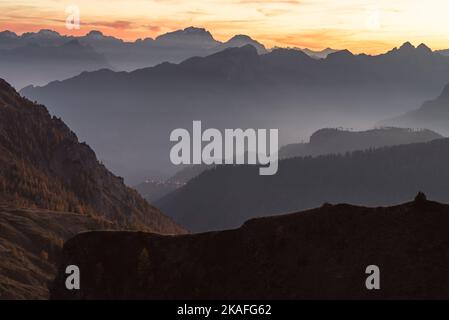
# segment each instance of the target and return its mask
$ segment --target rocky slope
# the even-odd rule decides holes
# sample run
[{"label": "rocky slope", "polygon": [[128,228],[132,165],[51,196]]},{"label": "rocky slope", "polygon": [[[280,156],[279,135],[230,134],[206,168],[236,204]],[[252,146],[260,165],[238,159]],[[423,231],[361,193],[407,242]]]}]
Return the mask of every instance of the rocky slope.
[{"label": "rocky slope", "polygon": [[[447,273],[449,242],[449,206],[428,201],[421,195],[413,202],[391,207],[370,208],[347,205],[324,205],[318,209],[288,215],[250,220],[237,230],[170,237],[144,233],[120,232],[92,232],[81,234],[70,240],[64,246],[62,263],[51,291],[52,299],[449,299],[449,277]],[[64,286],[65,280],[63,270],[69,264],[79,265],[82,280],[81,290],[67,291]],[[368,265],[377,265],[380,269],[380,290],[366,290],[365,283],[367,277],[366,270]]]},{"label": "rocky slope", "polygon": [[158,233],[180,233],[182,229],[158,210],[151,206],[133,190],[125,186],[122,179],[113,175],[98,161],[94,152],[87,144],[79,143],[75,134],[59,119],[50,116],[46,108],[23,98],[5,81],[0,80],[0,188],[1,192],[0,201],[17,207],[32,207],[94,215],[115,221],[122,227],[131,226]]}]

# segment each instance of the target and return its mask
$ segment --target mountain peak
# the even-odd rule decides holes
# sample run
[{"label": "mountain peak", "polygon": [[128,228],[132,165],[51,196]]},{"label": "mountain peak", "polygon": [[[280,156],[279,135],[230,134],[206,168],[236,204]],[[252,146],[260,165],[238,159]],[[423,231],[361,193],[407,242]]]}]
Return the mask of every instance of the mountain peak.
[{"label": "mountain peak", "polygon": [[209,34],[211,33],[204,28],[200,28],[192,26],[191,26],[186,28],[182,31],[185,33],[205,34]]},{"label": "mountain peak", "polygon": [[[182,66],[191,68],[195,68],[196,71],[205,69],[206,70],[218,70],[227,74],[232,73],[241,73],[258,61],[259,56],[255,47],[251,45],[247,45],[240,47],[230,47],[206,57],[195,57],[188,59],[181,63]],[[238,68],[230,67],[238,65]]]},{"label": "mountain peak", "polygon": [[184,29],[166,33],[156,37],[156,40],[163,41],[171,41],[190,40],[195,39],[193,40],[210,41],[215,41],[211,33],[203,28],[199,28],[191,26]]},{"label": "mountain peak", "polygon": [[42,36],[53,37],[57,37],[62,36],[59,33],[53,30],[47,29],[42,29],[35,33]]},{"label": "mountain peak", "polygon": [[88,37],[102,37],[105,35],[100,31],[96,30],[92,30],[87,34],[85,35]]},{"label": "mountain peak", "polygon": [[405,42],[399,49],[400,51],[404,51],[406,50],[408,51],[416,49],[415,46],[414,46],[409,42]]},{"label": "mountain peak", "polygon": [[0,37],[7,38],[17,38],[18,36],[17,34],[9,30],[5,30],[0,32]]},{"label": "mountain peak", "polygon": [[328,54],[327,59],[335,60],[346,59],[354,57],[354,55],[353,53],[346,49],[342,50]]},{"label": "mountain peak", "polygon": [[422,52],[431,53],[432,51],[426,44],[422,43],[417,47],[417,51],[418,50]]},{"label": "mountain peak", "polygon": [[254,41],[250,36],[242,34],[239,34],[234,36],[227,42],[232,41]]},{"label": "mountain peak", "polygon": [[27,32],[22,34],[22,38],[37,39],[55,39],[63,37],[57,32],[49,29],[42,29],[37,32]]}]

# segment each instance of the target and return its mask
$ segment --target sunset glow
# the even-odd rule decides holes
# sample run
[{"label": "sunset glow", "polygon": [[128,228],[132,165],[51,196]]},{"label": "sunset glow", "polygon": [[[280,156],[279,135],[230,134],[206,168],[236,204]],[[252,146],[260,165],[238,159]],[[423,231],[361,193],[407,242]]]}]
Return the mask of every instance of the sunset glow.
[{"label": "sunset glow", "polygon": [[[217,40],[226,40],[236,34],[246,34],[258,40],[267,46],[306,47],[313,49],[334,48],[347,48],[354,52],[380,53],[407,41],[417,44],[424,42],[434,49],[449,48],[449,20],[447,16],[449,0],[399,0],[395,1],[379,0],[285,0],[278,1],[262,0],[203,0],[199,1],[163,0],[130,0],[126,1],[106,0],[84,0],[66,1],[52,0],[20,1],[1,0],[0,5],[0,30],[10,30],[20,34],[45,28],[52,29],[64,34],[84,34],[93,29],[128,40],[134,40],[138,38],[155,37],[160,34],[190,26],[203,27],[209,30]],[[65,29],[66,7],[73,4],[81,9],[81,30]]]}]

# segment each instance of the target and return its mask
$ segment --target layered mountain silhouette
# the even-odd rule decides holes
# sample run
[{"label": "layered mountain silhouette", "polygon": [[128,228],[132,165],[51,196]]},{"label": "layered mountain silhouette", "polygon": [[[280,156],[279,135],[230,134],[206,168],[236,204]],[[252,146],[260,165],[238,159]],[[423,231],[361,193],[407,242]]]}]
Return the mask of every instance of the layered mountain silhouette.
[{"label": "layered mountain silhouette", "polygon": [[239,227],[247,219],[263,215],[271,215],[301,210],[318,206],[325,202],[336,203],[344,202],[362,205],[390,205],[405,201],[421,189],[437,201],[449,201],[449,192],[445,185],[449,175],[449,171],[446,164],[449,159],[449,139],[439,139],[430,142],[388,147],[373,150],[357,151],[340,155],[329,155],[314,157],[303,157],[280,160],[277,174],[272,176],[259,176],[257,166],[221,166],[206,171],[177,190],[156,202],[156,206],[169,213],[178,222],[193,231],[204,231]]},{"label": "layered mountain silhouette", "polygon": [[264,45],[257,41],[246,35],[236,35],[230,39],[226,42],[221,44],[218,49],[222,50],[227,48],[238,47],[242,47],[248,45],[250,45],[256,48],[256,49],[259,54],[263,54],[268,52]]},{"label": "layered mountain silhouette", "polygon": [[301,143],[286,145],[279,150],[279,158],[283,159],[288,158],[306,156],[313,156],[329,154],[338,154],[352,151],[383,147],[387,146],[426,142],[444,137],[439,134],[429,130],[416,130],[401,128],[388,127],[386,128],[380,128],[363,131],[352,131],[336,128],[327,128],[319,130],[311,135],[309,143]]},{"label": "layered mountain silhouette", "polygon": [[122,179],[111,174],[97,159],[94,152],[87,144],[78,142],[77,136],[58,118],[51,117],[45,107],[23,98],[8,84],[4,80],[0,80],[0,186],[2,191],[0,201],[14,206],[31,207],[60,211],[66,211],[94,215],[115,221],[124,226],[136,225],[155,232],[166,233],[181,233],[182,229],[139,196],[137,192],[125,186]]},{"label": "layered mountain silhouette", "polygon": [[153,176],[169,176],[178,170],[168,162],[170,132],[176,128],[190,128],[193,120],[202,120],[205,126],[219,129],[228,128],[278,128],[280,133],[280,144],[287,144],[309,136],[319,128],[340,126],[347,127],[366,128],[383,119],[412,109],[430,96],[435,95],[449,80],[449,58],[433,52],[424,45],[415,47],[408,43],[380,56],[354,55],[348,51],[339,51],[319,60],[312,58],[300,51],[291,49],[278,49],[260,56],[254,47],[249,45],[239,48],[230,48],[208,56],[190,58],[179,64],[164,63],[150,68],[139,69],[132,72],[115,72],[108,70],[83,73],[67,80],[53,82],[43,87],[28,87],[21,91],[24,95],[47,105],[52,113],[61,117],[96,150],[100,158],[116,173],[124,176],[128,183],[135,184],[150,176],[148,164],[152,163]]},{"label": "layered mountain silhouette", "polygon": [[[368,208],[342,204],[338,205],[325,205],[320,208],[288,215],[250,220],[236,230],[182,236],[168,237],[142,233],[112,232],[91,232],[78,235],[66,243],[58,275],[52,287],[51,299],[173,299],[200,300],[217,299],[221,300],[298,299],[447,299],[449,295],[449,278],[447,274],[449,233],[449,206],[425,200],[425,196],[420,196],[413,202],[391,207]],[[65,290],[65,265],[77,264],[84,273],[82,290]],[[380,267],[381,290],[367,290],[365,283],[368,276],[365,271],[371,264]]]},{"label": "layered mountain silhouette", "polygon": [[416,128],[431,128],[437,130],[445,134],[449,134],[449,83],[443,90],[443,92],[436,99],[425,102],[419,109],[411,111],[403,115],[382,122],[386,124],[406,126]]},{"label": "layered mountain silhouette", "polygon": [[[363,131],[354,131],[338,128],[329,128],[321,129],[311,135],[309,143],[300,143],[290,144],[280,148],[278,155],[279,159],[283,159],[295,157],[313,156],[331,154],[340,154],[353,151],[378,148],[387,146],[407,144],[431,141],[437,139],[444,138],[439,134],[429,130],[417,130],[389,127],[387,128],[380,128]],[[166,195],[185,185],[188,181],[198,176],[203,172],[214,167],[214,165],[203,165],[187,166],[168,179],[149,179],[135,186],[136,190],[146,199],[151,202],[157,201]]]},{"label": "layered mountain silhouette", "polygon": [[3,76],[11,82],[18,90],[28,85],[43,85],[54,80],[62,80],[76,75],[84,71],[90,71],[105,68],[128,71],[140,68],[152,66],[166,61],[173,62],[179,62],[194,56],[205,56],[232,47],[239,47],[249,44],[254,45],[260,53],[268,52],[263,45],[245,35],[237,35],[225,42],[221,42],[214,39],[210,32],[202,28],[189,27],[185,29],[167,33],[154,38],[139,39],[133,42],[127,42],[94,30],[83,36],[64,36],[54,31],[44,29],[37,32],[28,32],[20,36],[10,31],[0,32],[0,67]]},{"label": "layered mountain silhouette", "polygon": [[330,54],[340,51],[341,50],[336,50],[331,48],[327,48],[320,51],[313,50],[306,48],[302,49],[298,49],[310,56],[317,59],[321,59],[325,58]]},{"label": "layered mountain silhouette", "polygon": [[42,85],[54,80],[62,80],[80,73],[84,71],[91,71],[111,67],[107,60],[103,55],[96,52],[92,47],[82,44],[76,39],[52,46],[46,46],[39,43],[39,41],[34,41],[18,47],[1,49],[2,38],[0,36],[0,69],[4,78],[8,79],[18,90],[30,84]]}]

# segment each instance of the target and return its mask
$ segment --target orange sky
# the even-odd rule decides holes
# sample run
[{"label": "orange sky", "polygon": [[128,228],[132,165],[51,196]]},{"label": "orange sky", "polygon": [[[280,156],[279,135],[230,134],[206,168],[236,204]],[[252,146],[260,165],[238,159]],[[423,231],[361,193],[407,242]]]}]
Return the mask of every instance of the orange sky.
[{"label": "orange sky", "polygon": [[[0,30],[8,29],[20,33],[47,28],[52,29],[64,34],[84,34],[93,29],[128,40],[147,37],[154,37],[162,33],[192,26],[208,28],[217,40],[226,40],[236,34],[247,34],[268,46],[293,46],[320,49],[327,47],[347,48],[354,52],[378,53],[386,51],[407,41],[417,44],[424,42],[434,49],[449,48],[449,20],[447,16],[449,5],[449,0],[305,0],[189,0],[75,0],[71,1],[49,0],[20,1],[0,0]],[[81,14],[81,30],[66,30],[65,21],[67,16],[66,7],[73,4],[79,7]]]}]

